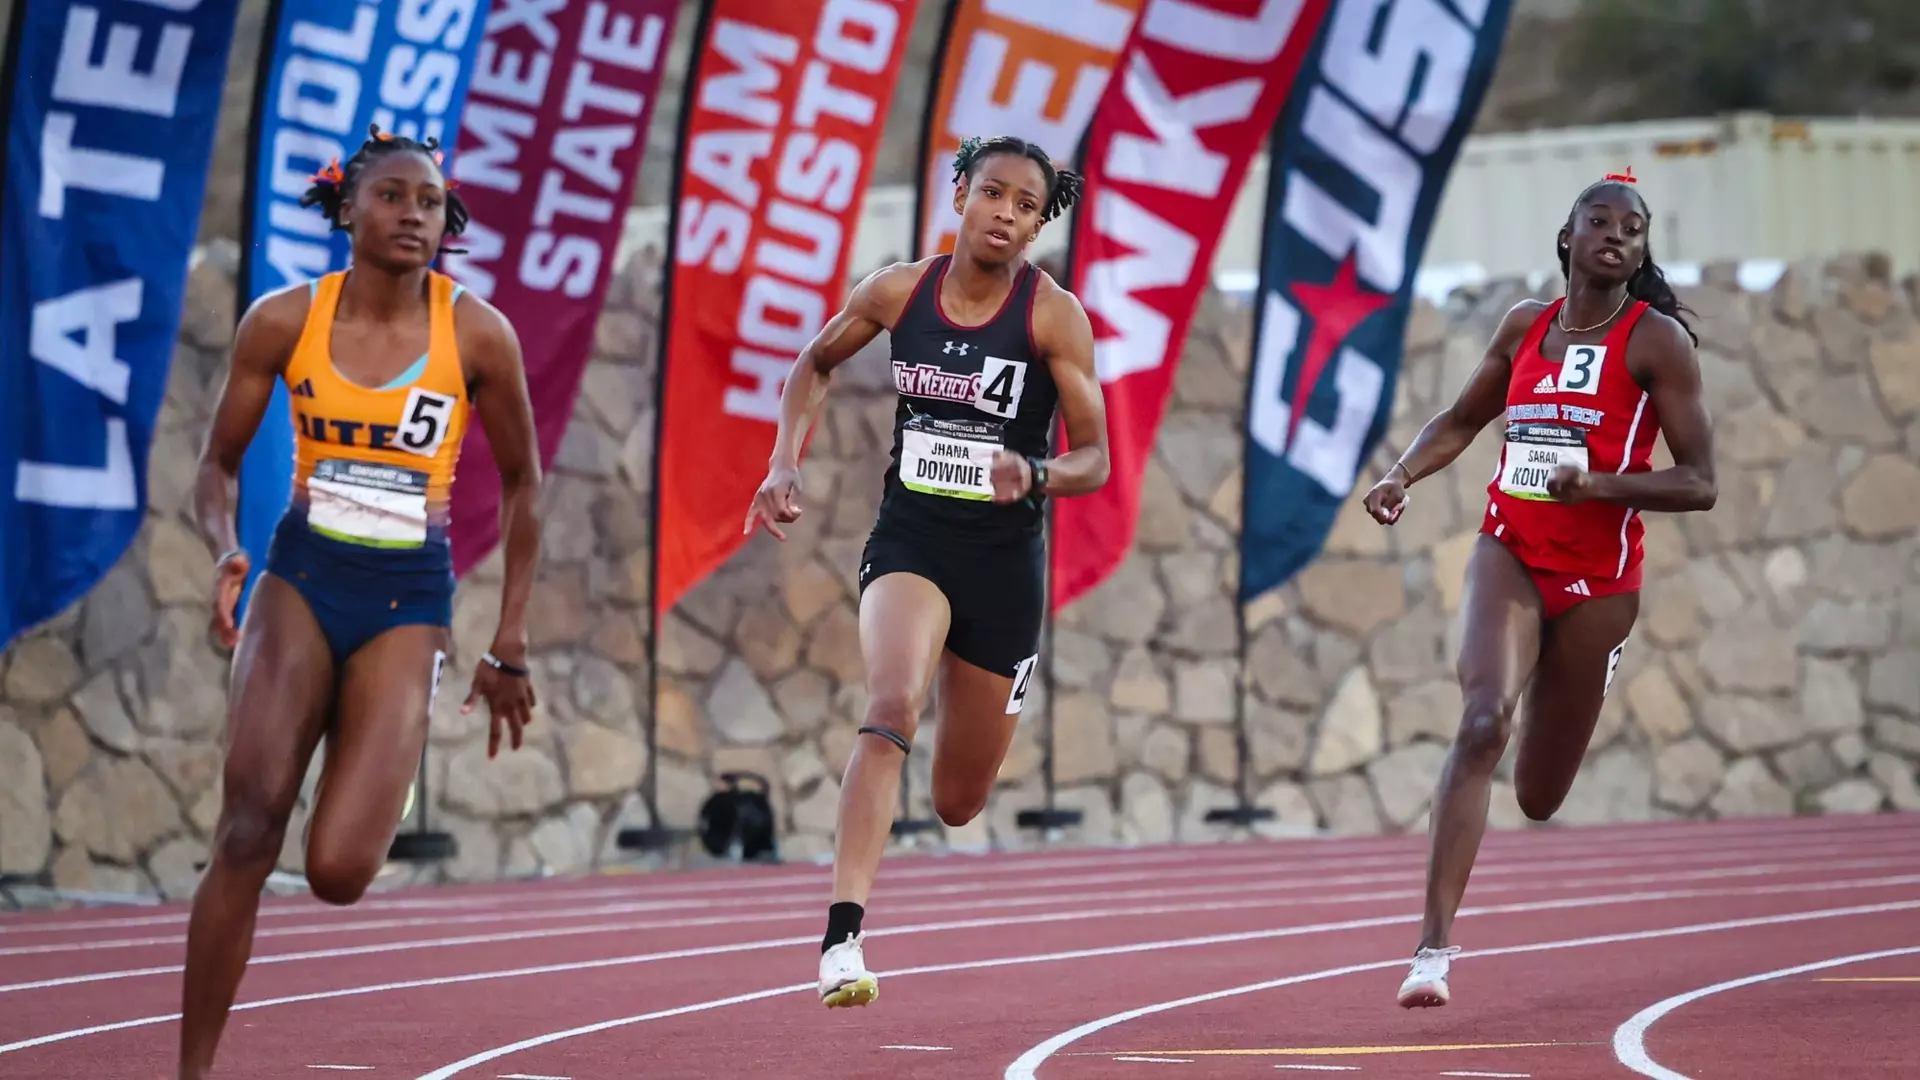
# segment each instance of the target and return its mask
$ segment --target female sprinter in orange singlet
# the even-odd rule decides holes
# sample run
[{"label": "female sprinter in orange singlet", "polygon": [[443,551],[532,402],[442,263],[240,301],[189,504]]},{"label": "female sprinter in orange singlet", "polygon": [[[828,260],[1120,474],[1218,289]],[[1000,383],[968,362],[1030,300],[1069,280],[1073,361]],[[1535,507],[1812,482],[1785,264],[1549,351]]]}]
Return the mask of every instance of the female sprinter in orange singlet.
[{"label": "female sprinter in orange singlet", "polygon": [[[242,319],[198,476],[195,505],[202,530],[218,557],[213,630],[234,651],[228,710],[222,808],[205,877],[195,895],[189,927],[178,1066],[180,1080],[206,1078],[249,954],[262,884],[275,865],[304,776],[321,736],[328,738],[324,770],[306,841],[306,873],[313,895],[334,905],[357,902],[384,861],[423,747],[450,634],[453,579],[447,532],[450,488],[470,409],[479,414],[501,472],[505,572],[499,627],[465,704],[487,700],[495,751],[505,723],[517,748],[535,700],[527,677],[525,613],[541,536],[535,510],[540,471],[519,345],[514,330],[498,311],[431,268],[445,238],[461,233],[467,213],[441,174],[436,147],[375,130],[352,158],[317,175],[302,205],[317,205],[352,238],[351,268],[260,297]],[[242,627],[233,618],[251,558],[237,546],[233,491],[242,458],[278,380],[289,390],[297,444],[293,498],[277,530]]]}]

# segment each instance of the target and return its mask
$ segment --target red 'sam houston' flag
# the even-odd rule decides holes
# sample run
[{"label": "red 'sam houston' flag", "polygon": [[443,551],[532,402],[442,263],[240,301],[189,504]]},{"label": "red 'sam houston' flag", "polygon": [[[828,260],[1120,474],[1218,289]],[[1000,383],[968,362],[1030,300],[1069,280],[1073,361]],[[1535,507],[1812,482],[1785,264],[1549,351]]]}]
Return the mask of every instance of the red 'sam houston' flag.
[{"label": "red 'sam houston' flag", "polygon": [[781,392],[792,361],[845,300],[852,243],[919,0],[713,0],[689,80],[668,277],[667,331],[658,435],[655,620],[739,548],[750,500],[766,471],[778,425]]},{"label": "red 'sam houston' flag", "polygon": [[963,138],[1011,135],[1039,144],[1061,166],[1072,161],[1129,39],[1144,0],[953,0],[922,137],[922,175],[918,189],[918,253],[921,257],[952,252],[960,220],[953,208],[952,160]]},{"label": "red 'sam houston' flag", "polygon": [[[543,466],[550,465],[561,444],[588,362],[672,36],[679,0],[547,0],[539,4],[493,4],[474,67],[451,176],[472,218],[459,244],[468,254],[447,257],[447,273],[512,320],[521,344]],[[452,496],[451,540],[456,574],[463,575],[497,546],[500,485],[482,424],[470,424]]]},{"label": "red 'sam houston' flag", "polygon": [[1118,74],[1109,84],[1088,134],[1085,189],[1076,217],[1071,286],[1089,313],[1096,339],[1096,364],[1108,411],[1111,476],[1105,488],[1088,496],[1056,500],[1051,578],[1055,611],[1088,593],[1117,568],[1132,545],[1143,477],[1195,307],[1209,277],[1217,244],[1252,161],[1267,141],[1308,51],[1326,18],[1332,0],[1147,0]]}]

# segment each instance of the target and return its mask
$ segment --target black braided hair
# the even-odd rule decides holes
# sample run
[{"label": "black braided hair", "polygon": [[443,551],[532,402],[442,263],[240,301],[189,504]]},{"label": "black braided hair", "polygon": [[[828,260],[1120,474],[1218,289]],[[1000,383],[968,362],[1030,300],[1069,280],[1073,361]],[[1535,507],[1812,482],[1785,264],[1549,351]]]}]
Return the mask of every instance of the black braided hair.
[{"label": "black braided hair", "polygon": [[[438,168],[442,163],[443,157],[437,137],[430,137],[423,142],[401,135],[380,131],[378,124],[369,124],[369,136],[343,166],[337,159],[311,177],[313,182],[299,201],[302,207],[319,206],[334,229],[341,230],[340,212],[351,200],[361,174],[373,162],[397,153],[412,152],[424,155]],[[442,253],[463,254],[465,249],[444,247],[445,239],[461,235],[470,220],[468,210],[454,189],[457,185],[448,178]]]},{"label": "black braided hair", "polygon": [[[1646,243],[1644,260],[1627,282],[1627,292],[1634,299],[1647,302],[1651,308],[1677,320],[1697,346],[1699,338],[1682,313],[1693,311],[1682,303],[1660,267],[1656,264],[1650,240]],[[1644,198],[1635,186],[1636,182],[1630,171],[1622,175],[1610,174],[1603,179],[1590,185],[1578,195],[1569,211],[1566,227],[1571,233],[1579,209],[1595,194],[1604,190],[1621,190],[1630,195],[1639,205],[1642,214],[1652,219]],[[1570,246],[1556,240],[1558,261],[1564,277],[1570,281]]]},{"label": "black braided hair", "polygon": [[1083,189],[1083,178],[1071,169],[1056,167],[1047,152],[1037,144],[1012,136],[1003,135],[989,138],[970,137],[962,141],[954,158],[954,179],[971,178],[983,160],[1002,153],[1023,156],[1039,164],[1047,183],[1047,197],[1042,220],[1053,220],[1076,203]]}]

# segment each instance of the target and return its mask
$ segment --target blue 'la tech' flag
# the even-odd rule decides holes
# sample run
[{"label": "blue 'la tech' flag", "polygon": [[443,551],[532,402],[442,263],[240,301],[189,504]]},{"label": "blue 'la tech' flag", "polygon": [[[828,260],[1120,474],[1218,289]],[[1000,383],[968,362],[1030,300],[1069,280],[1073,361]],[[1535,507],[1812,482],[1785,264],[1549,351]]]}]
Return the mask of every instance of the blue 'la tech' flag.
[{"label": "blue 'la tech' flag", "polygon": [[[314,174],[337,158],[343,167],[368,137],[369,124],[415,139],[437,138],[450,173],[460,120],[491,0],[273,0],[258,74],[241,245],[241,308],[275,290],[347,267],[351,248],[346,233],[334,232],[319,208],[298,205]],[[238,539],[253,560],[240,611],[264,567],[267,546],[290,499],[295,458],[290,402],[284,383],[276,383],[271,401],[241,463],[237,518]],[[521,68],[501,68],[524,80],[529,58],[521,57]]]},{"label": "blue 'la tech' flag", "polygon": [[15,0],[3,75],[4,169],[0,174],[0,648],[81,598],[120,559],[140,528],[147,504],[147,465],[154,427],[165,392],[204,195],[238,0],[206,0],[188,5],[116,0]]},{"label": "blue 'la tech' flag", "polygon": [[1414,281],[1449,172],[1485,94],[1504,38],[1512,0],[1338,0],[1273,134],[1261,275],[1246,416],[1240,597],[1243,603],[1285,583],[1318,554],[1342,503],[1389,422]]}]

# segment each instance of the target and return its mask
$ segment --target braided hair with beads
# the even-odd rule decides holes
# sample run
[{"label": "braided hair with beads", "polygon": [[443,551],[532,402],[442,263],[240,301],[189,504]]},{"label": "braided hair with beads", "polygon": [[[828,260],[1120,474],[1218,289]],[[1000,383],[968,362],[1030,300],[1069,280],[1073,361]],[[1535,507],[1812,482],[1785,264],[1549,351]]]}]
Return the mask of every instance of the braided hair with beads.
[{"label": "braided hair with beads", "polygon": [[[423,142],[404,135],[381,131],[377,124],[369,124],[369,136],[344,165],[336,159],[310,177],[312,183],[300,200],[301,207],[320,207],[334,230],[343,230],[340,215],[343,208],[351,201],[360,176],[370,164],[398,153],[419,153],[440,169],[444,157],[437,138],[430,137]],[[446,238],[462,235],[470,219],[468,210],[454,189],[458,186],[454,180],[446,178],[445,226],[440,254],[464,254],[464,249],[444,246]]]}]

